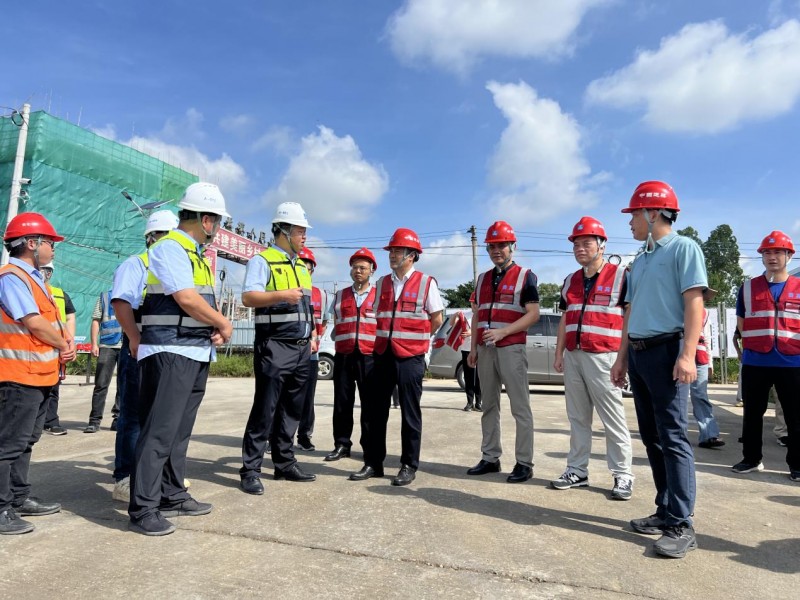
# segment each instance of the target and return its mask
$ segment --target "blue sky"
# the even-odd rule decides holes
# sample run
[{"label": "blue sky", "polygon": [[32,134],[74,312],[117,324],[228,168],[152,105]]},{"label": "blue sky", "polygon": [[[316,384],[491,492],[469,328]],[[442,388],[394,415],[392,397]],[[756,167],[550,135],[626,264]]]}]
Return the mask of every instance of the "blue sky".
[{"label": "blue sky", "polygon": [[[346,259],[357,246],[382,247],[397,226],[415,228],[426,246],[420,266],[449,288],[472,277],[466,229],[475,224],[481,233],[497,218],[508,219],[520,235],[517,262],[532,268],[543,282],[560,282],[575,266],[565,236],[584,213],[602,219],[610,235],[609,251],[626,254],[635,249],[622,209],[639,181],[662,178],[674,186],[682,206],[678,227],[694,226],[704,238],[719,223],[731,224],[745,257],[753,257],[760,238],[777,227],[800,239],[800,218],[796,209],[798,156],[794,142],[800,132],[800,5],[799,1],[499,0],[349,0],[228,3],[202,1],[66,2],[31,0],[16,19],[4,19],[0,26],[7,48],[17,48],[17,60],[7,60],[0,90],[0,106],[18,107],[24,102],[169,161],[221,185],[235,219],[265,231],[278,201],[301,201],[314,228],[309,242],[319,258],[318,282],[347,281]],[[757,260],[742,260],[746,273],[760,272]],[[491,266],[484,252],[479,253],[480,269]],[[386,272],[386,254],[380,252],[380,271]]]}]

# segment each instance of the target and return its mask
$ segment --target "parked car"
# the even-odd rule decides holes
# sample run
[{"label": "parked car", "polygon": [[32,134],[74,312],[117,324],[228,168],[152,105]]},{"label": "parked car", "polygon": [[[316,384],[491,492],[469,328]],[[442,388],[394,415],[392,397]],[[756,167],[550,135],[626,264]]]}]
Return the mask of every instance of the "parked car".
[{"label": "parked car", "polygon": [[335,348],[335,344],[331,337],[333,330],[333,325],[329,324],[320,340],[318,370],[318,379],[323,380],[331,380],[333,377],[334,362]]},{"label": "parked car", "polygon": [[[561,315],[553,310],[541,309],[539,321],[528,329],[526,344],[528,360],[528,379],[530,384],[543,384],[564,385],[564,375],[554,370],[553,365],[559,322]],[[432,348],[429,369],[433,375],[445,378],[455,378],[463,390],[465,386],[461,352],[453,349],[444,342],[451,329],[451,315],[447,315],[441,327],[432,341]],[[472,310],[467,309],[463,311],[468,320],[472,317]],[[624,392],[628,394],[627,388]]]}]

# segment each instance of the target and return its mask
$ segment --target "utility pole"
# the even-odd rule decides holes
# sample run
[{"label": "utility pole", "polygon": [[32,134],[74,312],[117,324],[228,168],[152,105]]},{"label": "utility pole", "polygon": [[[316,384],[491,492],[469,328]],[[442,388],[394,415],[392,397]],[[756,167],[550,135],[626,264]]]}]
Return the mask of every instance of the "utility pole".
[{"label": "utility pole", "polygon": [[[30,104],[24,103],[22,110],[22,123],[20,127],[17,150],[12,177],[9,202],[6,220],[6,226],[18,213],[18,203],[21,190],[22,176],[27,140],[30,109]],[[9,255],[4,245],[2,252],[2,258],[0,261],[0,265],[4,265],[8,263]]]},{"label": "utility pole", "polygon": [[468,231],[471,235],[472,254],[473,264],[473,283],[476,287],[477,283],[478,273],[477,242],[476,227],[473,224]]}]

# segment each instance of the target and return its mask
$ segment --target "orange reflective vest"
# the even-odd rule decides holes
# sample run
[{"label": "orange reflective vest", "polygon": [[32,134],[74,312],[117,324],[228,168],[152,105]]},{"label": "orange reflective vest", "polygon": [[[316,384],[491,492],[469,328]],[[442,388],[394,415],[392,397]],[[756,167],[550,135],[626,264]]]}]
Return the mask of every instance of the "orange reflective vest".
[{"label": "orange reflective vest", "polygon": [[376,338],[377,322],[375,308],[376,288],[372,285],[360,307],[357,306],[355,294],[351,286],[337,291],[334,302],[334,311],[335,321],[333,335],[336,354],[352,354],[357,347],[361,354],[368,355],[373,354]]},{"label": "orange reflective vest", "polygon": [[[622,336],[624,309],[618,305],[625,278],[625,269],[607,262],[599,272],[594,285],[587,295],[585,291],[582,269],[577,271],[567,277],[562,288],[562,296],[567,306],[564,316],[566,328],[565,346],[567,350],[571,351],[577,348],[590,353],[615,352],[619,350]],[[578,343],[578,331],[581,337]]]},{"label": "orange reflective vest", "polygon": [[432,277],[415,270],[403,286],[399,299],[395,300],[394,286],[391,276],[383,276],[376,286],[379,296],[378,302],[375,353],[382,355],[390,345],[394,355],[401,358],[425,355],[429,349],[431,330],[430,317],[425,307]]},{"label": "orange reflective vest", "polygon": [[744,282],[743,286],[744,320],[742,331],[742,344],[745,349],[761,353],[768,353],[774,348],[784,355],[800,355],[800,277],[789,276],[777,301],[773,297],[765,276],[762,275]]},{"label": "orange reflective vest", "polygon": [[[526,309],[521,304],[521,296],[528,270],[522,268],[516,264],[512,264],[506,271],[495,290],[493,286],[493,269],[480,275],[477,282],[478,327],[477,328],[478,343],[484,346],[483,333],[486,329],[498,329],[515,322],[526,314]],[[499,347],[526,343],[527,331],[523,330],[506,337],[495,345]]]},{"label": "orange reflective vest", "polygon": [[[21,322],[14,320],[0,309],[0,381],[13,382],[28,386],[45,387],[57,384],[59,379],[59,351],[54,347],[36,338]],[[51,294],[45,292],[27,272],[15,265],[9,264],[0,269],[0,277],[9,276],[16,276],[26,284],[38,308],[40,315],[66,340],[64,325],[60,319],[59,310]]]}]

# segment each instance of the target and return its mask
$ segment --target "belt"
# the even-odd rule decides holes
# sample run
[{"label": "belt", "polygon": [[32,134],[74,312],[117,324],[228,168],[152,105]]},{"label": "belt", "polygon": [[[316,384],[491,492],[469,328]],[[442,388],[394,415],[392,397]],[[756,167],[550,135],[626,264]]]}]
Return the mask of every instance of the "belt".
[{"label": "belt", "polygon": [[662,334],[648,338],[640,339],[634,339],[629,337],[629,347],[637,351],[641,351],[650,349],[672,341],[678,340],[683,338],[683,331],[679,331],[677,332]]},{"label": "belt", "polygon": [[271,338],[272,340],[291,345],[306,346],[309,342],[309,338],[295,339]]}]

